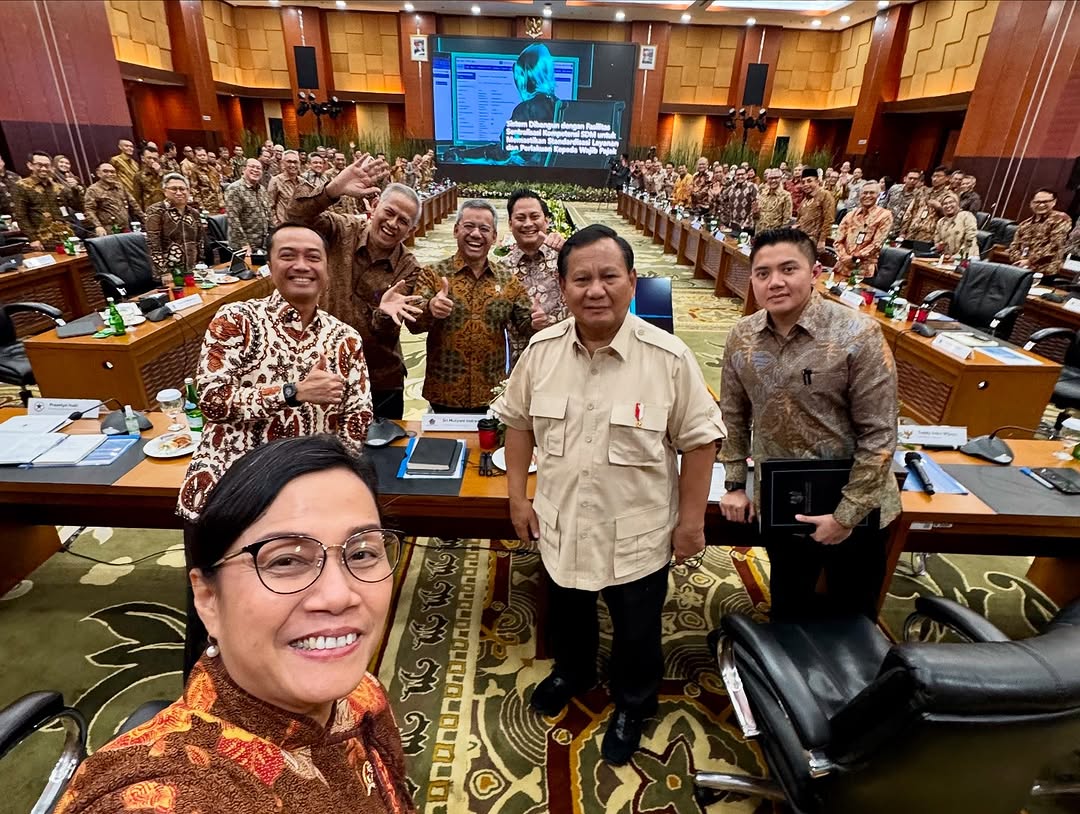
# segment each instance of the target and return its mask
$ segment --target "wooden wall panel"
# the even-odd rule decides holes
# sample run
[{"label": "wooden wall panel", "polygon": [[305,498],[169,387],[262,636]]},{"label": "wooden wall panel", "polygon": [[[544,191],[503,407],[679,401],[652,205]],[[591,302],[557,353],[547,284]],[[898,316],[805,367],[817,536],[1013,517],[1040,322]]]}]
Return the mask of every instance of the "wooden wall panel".
[{"label": "wooden wall panel", "polygon": [[739,43],[740,29],[726,26],[679,25],[671,27],[668,45],[667,70],[658,74],[657,79],[663,81],[663,103],[671,104],[727,105]]},{"label": "wooden wall panel", "polygon": [[836,67],[840,36],[840,32],[808,31],[788,30],[784,31],[781,39],[772,92],[768,99],[770,107],[789,109],[822,109],[828,107]]},{"label": "wooden wall panel", "polygon": [[170,36],[166,16],[164,0],[106,0],[105,5],[116,58],[121,61],[166,70],[173,70]]},{"label": "wooden wall panel", "polygon": [[438,33],[448,35],[506,38],[514,36],[514,19],[505,17],[463,16],[439,15],[437,24],[438,28]]},{"label": "wooden wall panel", "polygon": [[403,93],[397,15],[388,13],[350,12],[327,14],[326,18],[335,88],[342,91],[358,92]]},{"label": "wooden wall panel", "polygon": [[630,23],[607,23],[595,21],[555,19],[552,24],[552,39],[595,41],[625,42],[630,40]]},{"label": "wooden wall panel", "polygon": [[835,69],[826,107],[830,108],[847,107],[857,104],[863,79],[863,75],[870,50],[874,21],[870,20],[840,32],[840,39],[837,51]]},{"label": "wooden wall panel", "polygon": [[[241,86],[257,88],[290,88],[288,54],[283,37],[283,14],[274,8],[235,7],[233,11],[236,33]],[[308,36],[314,39],[318,37],[318,30],[313,28]],[[324,73],[320,64],[320,78],[329,74],[329,65]],[[318,46],[317,41],[307,43]]]},{"label": "wooden wall panel", "polygon": [[431,35],[436,33],[436,15],[426,14],[403,14],[398,16],[399,50],[403,91],[405,96],[404,117],[404,136],[408,138],[434,138],[433,102],[429,62],[414,62],[408,56],[410,49],[410,36],[422,34]]},{"label": "wooden wall panel", "polygon": [[631,41],[640,45],[656,45],[655,70],[634,69],[634,95],[632,105],[632,121],[629,133],[629,145],[656,146],[658,121],[664,89],[661,79],[667,71],[670,52],[669,43],[672,27],[669,22],[642,22],[631,24]]},{"label": "wooden wall panel", "polygon": [[998,0],[927,0],[912,7],[903,63],[900,76],[899,99],[929,97],[973,91],[998,8]]},{"label": "wooden wall panel", "polygon": [[238,40],[234,20],[234,10],[232,6],[219,0],[204,0],[202,6],[206,39],[213,79],[215,81],[238,85],[243,84],[239,70],[238,55]]}]

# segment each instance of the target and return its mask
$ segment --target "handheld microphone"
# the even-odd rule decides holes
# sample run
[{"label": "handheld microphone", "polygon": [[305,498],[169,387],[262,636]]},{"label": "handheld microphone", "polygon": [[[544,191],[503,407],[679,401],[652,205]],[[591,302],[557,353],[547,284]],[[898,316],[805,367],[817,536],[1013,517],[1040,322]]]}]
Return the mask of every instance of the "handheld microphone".
[{"label": "handheld microphone", "polygon": [[905,454],[905,464],[907,468],[915,474],[918,479],[922,482],[925,493],[929,495],[935,494],[935,489],[933,483],[925,466],[921,454],[917,452],[912,451]]}]

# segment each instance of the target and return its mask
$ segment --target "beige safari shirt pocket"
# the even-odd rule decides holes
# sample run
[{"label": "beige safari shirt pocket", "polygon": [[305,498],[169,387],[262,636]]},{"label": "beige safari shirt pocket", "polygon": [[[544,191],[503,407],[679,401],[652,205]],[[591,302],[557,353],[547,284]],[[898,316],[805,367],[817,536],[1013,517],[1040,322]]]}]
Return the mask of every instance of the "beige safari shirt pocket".
[{"label": "beige safari shirt pocket", "polygon": [[664,459],[664,444],[668,415],[667,408],[656,404],[627,402],[614,405],[611,411],[608,458],[611,464],[633,466],[660,464]]},{"label": "beige safari shirt pocket", "polygon": [[564,453],[566,429],[566,412],[568,395],[560,395],[536,393],[531,398],[529,413],[532,419],[533,431],[539,447],[546,453],[561,457]]},{"label": "beige safari shirt pocket", "polygon": [[658,533],[672,524],[672,509],[668,504],[646,508],[615,517],[615,531],[616,545],[622,555],[614,559],[614,575],[617,580],[641,570],[647,559],[656,554],[658,547]]},{"label": "beige safari shirt pocket", "polygon": [[559,511],[555,504],[540,492],[536,492],[533,501],[533,508],[540,523],[540,533],[539,540],[540,546],[552,549],[554,553],[558,553],[560,546],[560,532],[558,524]]}]

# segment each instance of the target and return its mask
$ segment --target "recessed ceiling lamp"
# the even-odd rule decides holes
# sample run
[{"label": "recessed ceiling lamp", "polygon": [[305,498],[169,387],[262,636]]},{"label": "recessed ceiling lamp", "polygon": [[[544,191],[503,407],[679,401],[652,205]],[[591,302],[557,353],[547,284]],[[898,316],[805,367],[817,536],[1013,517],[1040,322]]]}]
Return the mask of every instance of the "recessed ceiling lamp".
[{"label": "recessed ceiling lamp", "polygon": [[615,20],[621,22],[625,20],[625,13],[620,10],[615,13]]},{"label": "recessed ceiling lamp", "polygon": [[889,4],[889,0],[878,0],[877,5],[878,9],[883,9],[887,8]]},{"label": "recessed ceiling lamp", "polygon": [[268,0],[270,6],[275,7],[281,6],[280,5],[280,0]]},{"label": "recessed ceiling lamp", "polygon": [[752,17],[748,17],[746,21],[746,25],[751,27],[755,25],[756,25],[756,18]]},{"label": "recessed ceiling lamp", "polygon": [[542,13],[544,17],[549,18],[552,16],[552,8],[550,4],[545,4]]},{"label": "recessed ceiling lamp", "polygon": [[693,17],[688,13],[683,13],[681,16],[681,23],[689,23]]},{"label": "recessed ceiling lamp", "polygon": [[841,23],[845,23],[850,22],[851,18],[849,15],[843,15],[839,18]]},{"label": "recessed ceiling lamp", "polygon": [[409,12],[413,12],[414,10],[414,4],[408,2],[404,4],[404,11]]},{"label": "recessed ceiling lamp", "polygon": [[336,7],[339,9],[345,9],[347,6],[346,0],[336,0]]},{"label": "recessed ceiling lamp", "polygon": [[822,25],[822,21],[819,19],[814,19],[810,24],[814,27],[819,27]]},{"label": "recessed ceiling lamp", "polygon": [[473,15],[477,15],[481,14],[481,7],[478,5],[473,5],[471,8],[471,12]]}]

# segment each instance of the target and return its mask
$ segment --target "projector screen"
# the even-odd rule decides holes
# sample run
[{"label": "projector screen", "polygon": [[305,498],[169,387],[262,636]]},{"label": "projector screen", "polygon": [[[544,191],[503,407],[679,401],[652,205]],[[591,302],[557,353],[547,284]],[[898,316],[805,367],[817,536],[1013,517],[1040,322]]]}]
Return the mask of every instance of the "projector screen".
[{"label": "projector screen", "polygon": [[607,181],[610,162],[627,149],[631,115],[636,48],[634,44],[444,36],[433,36],[431,49],[436,155],[441,169],[452,178],[475,180],[501,179],[564,180],[602,185]]}]

